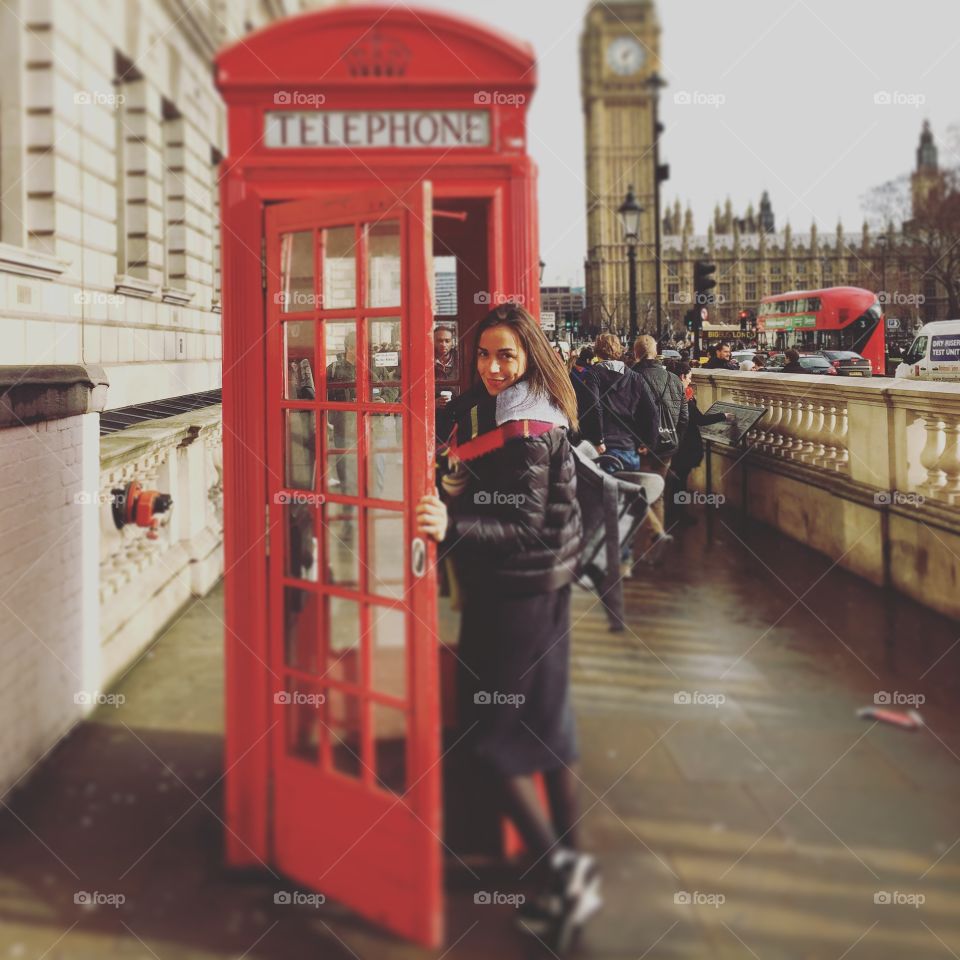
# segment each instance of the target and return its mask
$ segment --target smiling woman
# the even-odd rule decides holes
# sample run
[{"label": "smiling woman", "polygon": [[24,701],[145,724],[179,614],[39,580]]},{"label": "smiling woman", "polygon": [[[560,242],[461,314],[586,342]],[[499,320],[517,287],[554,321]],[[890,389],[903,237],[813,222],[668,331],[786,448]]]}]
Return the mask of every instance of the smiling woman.
[{"label": "smiling woman", "polygon": [[[593,857],[577,851],[575,794],[577,749],[569,685],[570,594],[581,543],[581,517],[576,495],[576,469],[567,433],[577,426],[575,398],[569,376],[537,323],[525,309],[512,303],[496,308],[478,325],[477,384],[454,402],[455,427],[442,451],[444,498],[425,496],[418,506],[419,532],[447,545],[463,596],[457,698],[461,736],[471,762],[499,784],[504,809],[542,869],[542,893],[519,910],[522,927],[561,949],[572,931],[599,907],[599,877]],[[551,805],[549,819],[542,809],[533,777],[542,773]]]}]

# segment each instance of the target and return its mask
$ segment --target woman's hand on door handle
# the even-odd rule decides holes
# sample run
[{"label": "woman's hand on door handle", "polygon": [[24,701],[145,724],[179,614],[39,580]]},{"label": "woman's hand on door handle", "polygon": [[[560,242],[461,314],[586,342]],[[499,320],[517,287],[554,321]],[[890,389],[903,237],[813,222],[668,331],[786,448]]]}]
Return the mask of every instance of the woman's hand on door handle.
[{"label": "woman's hand on door handle", "polygon": [[429,494],[421,497],[416,509],[417,528],[419,533],[428,537],[438,543],[442,541],[446,534],[448,522],[447,507],[437,494],[436,489],[433,494]]}]

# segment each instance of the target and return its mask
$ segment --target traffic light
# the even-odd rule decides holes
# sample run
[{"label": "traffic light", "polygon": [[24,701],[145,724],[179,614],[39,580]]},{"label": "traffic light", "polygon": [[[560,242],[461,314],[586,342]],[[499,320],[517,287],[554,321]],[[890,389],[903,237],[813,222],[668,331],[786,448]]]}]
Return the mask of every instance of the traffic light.
[{"label": "traffic light", "polygon": [[745,309],[740,311],[739,316],[741,330],[746,331],[752,327],[755,323],[755,312],[751,309]]},{"label": "traffic light", "polygon": [[712,276],[716,271],[716,265],[708,262],[700,260],[694,264],[694,282],[695,296],[694,303],[699,306],[715,303],[714,294],[710,292],[717,284],[716,279]]},{"label": "traffic light", "polygon": [[698,308],[691,308],[686,313],[684,319],[686,329],[691,332],[700,329],[699,320],[700,322],[700,313]]}]

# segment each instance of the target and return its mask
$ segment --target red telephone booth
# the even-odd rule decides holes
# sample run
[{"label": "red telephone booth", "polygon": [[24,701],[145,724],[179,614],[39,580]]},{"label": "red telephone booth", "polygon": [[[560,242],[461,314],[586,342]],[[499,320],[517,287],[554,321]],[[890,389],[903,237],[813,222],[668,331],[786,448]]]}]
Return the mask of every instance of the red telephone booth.
[{"label": "red telephone booth", "polygon": [[412,507],[433,485],[435,402],[442,391],[461,391],[470,381],[475,325],[499,299],[514,298],[539,312],[536,168],[526,153],[526,107],[536,86],[533,49],[476,24],[426,10],[358,5],[321,11],[280,22],[223,51],[216,60],[217,84],[228,106],[229,154],[223,163],[222,204],[226,619],[226,850],[231,866],[267,866],[304,888],[315,889],[412,940],[434,947],[443,941],[441,664],[434,549],[416,536]]}]

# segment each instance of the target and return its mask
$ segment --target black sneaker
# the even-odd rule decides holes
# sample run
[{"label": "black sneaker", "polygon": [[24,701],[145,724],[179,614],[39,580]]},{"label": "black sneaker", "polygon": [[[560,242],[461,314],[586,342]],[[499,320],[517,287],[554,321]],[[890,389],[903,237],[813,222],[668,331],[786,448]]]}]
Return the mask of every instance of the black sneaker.
[{"label": "black sneaker", "polygon": [[566,952],[583,923],[601,907],[599,867],[594,857],[588,854],[562,850],[555,853],[551,861],[551,875],[543,891],[523,904],[518,911],[518,924],[522,930],[538,937],[552,950],[558,953]]}]

